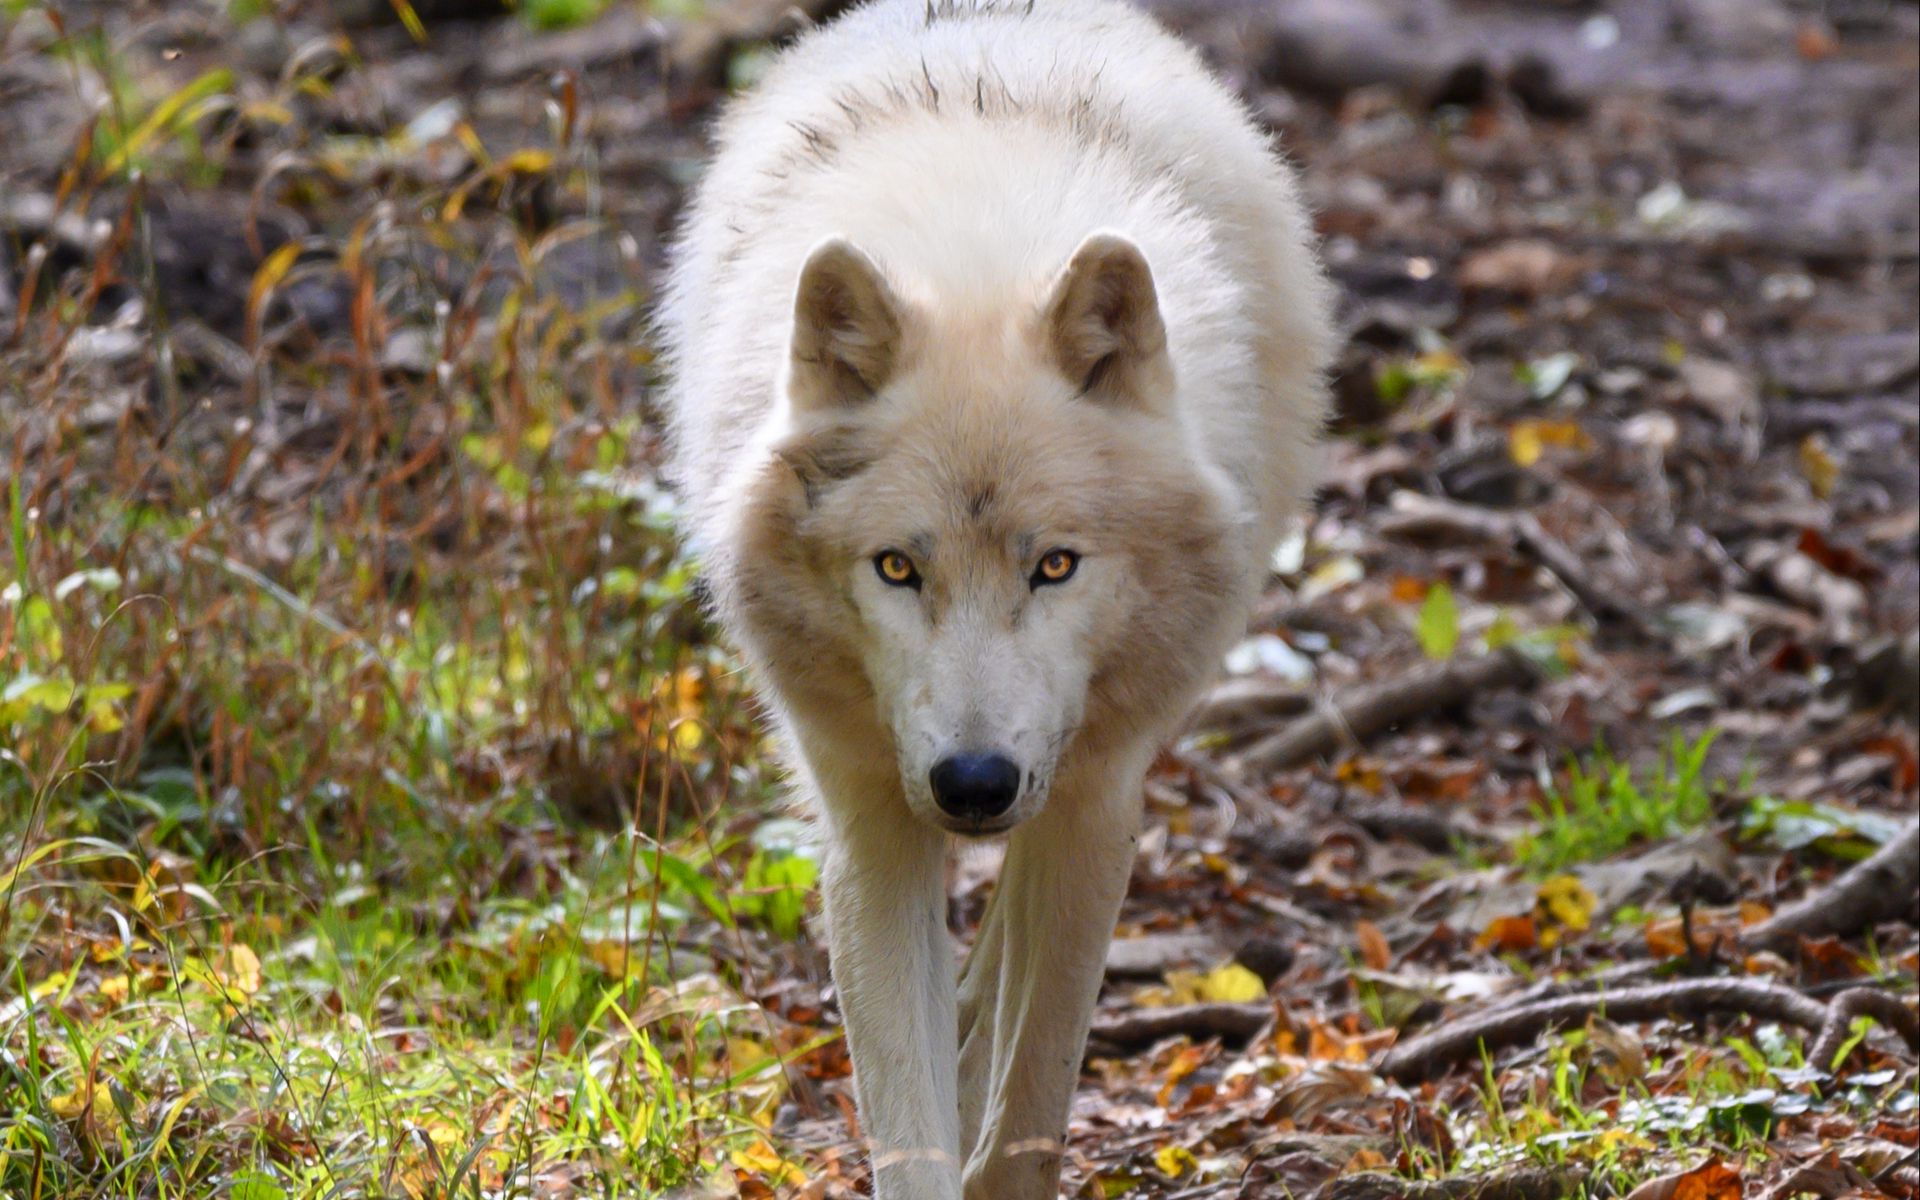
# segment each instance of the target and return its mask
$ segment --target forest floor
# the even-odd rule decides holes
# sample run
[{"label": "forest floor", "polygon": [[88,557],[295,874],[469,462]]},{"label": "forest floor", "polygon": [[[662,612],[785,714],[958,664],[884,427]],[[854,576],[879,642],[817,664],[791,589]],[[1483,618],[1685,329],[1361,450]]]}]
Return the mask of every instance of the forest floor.
[{"label": "forest floor", "polygon": [[[865,1182],[804,831],[787,812],[734,662],[705,626],[663,489],[644,312],[711,113],[799,19],[786,3],[419,0],[0,3],[0,1196],[859,1196]],[[1298,162],[1344,302],[1337,422],[1317,511],[1276,555],[1272,585],[1222,684],[1148,780],[1149,816],[1072,1122],[1068,1194],[1093,1198],[1920,1196],[1915,828],[1920,756],[1920,8],[1892,0],[1299,0],[1170,0],[1155,10],[1201,46]],[[991,849],[956,862],[951,920],[963,941],[991,891]]]}]

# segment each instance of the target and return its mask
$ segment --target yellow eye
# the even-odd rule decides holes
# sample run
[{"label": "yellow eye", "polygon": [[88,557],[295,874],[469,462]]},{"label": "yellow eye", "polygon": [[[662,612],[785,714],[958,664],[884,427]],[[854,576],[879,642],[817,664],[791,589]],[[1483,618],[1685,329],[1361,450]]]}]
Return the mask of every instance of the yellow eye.
[{"label": "yellow eye", "polygon": [[874,560],[877,573],[887,583],[896,586],[918,586],[919,578],[915,565],[909,557],[899,551],[887,550],[877,555]]},{"label": "yellow eye", "polygon": [[1055,584],[1064,582],[1076,572],[1080,556],[1071,550],[1056,548],[1043,555],[1032,577],[1032,585]]}]

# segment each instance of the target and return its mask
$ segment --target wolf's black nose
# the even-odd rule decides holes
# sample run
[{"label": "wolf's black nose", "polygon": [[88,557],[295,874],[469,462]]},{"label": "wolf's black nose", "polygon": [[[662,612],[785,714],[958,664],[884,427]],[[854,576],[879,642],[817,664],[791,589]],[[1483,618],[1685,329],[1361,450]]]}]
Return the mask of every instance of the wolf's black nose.
[{"label": "wolf's black nose", "polygon": [[1012,806],[1020,791],[1021,771],[1015,763],[1002,755],[962,753],[943,758],[931,770],[930,781],[937,805],[949,815],[966,820],[978,821],[1001,816]]}]

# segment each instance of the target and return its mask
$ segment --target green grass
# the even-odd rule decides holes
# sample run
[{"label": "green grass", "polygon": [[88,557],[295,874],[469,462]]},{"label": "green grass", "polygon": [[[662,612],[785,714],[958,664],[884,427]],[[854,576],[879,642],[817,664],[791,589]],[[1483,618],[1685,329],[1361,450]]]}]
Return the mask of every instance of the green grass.
[{"label": "green grass", "polygon": [[[0,401],[9,476],[0,497],[0,1197],[522,1196],[564,1185],[582,1194],[649,1194],[712,1179],[773,1183],[792,1170],[764,1140],[795,1063],[838,1056],[813,1022],[788,1024],[755,1001],[810,909],[815,866],[790,824],[762,817],[779,799],[734,662],[707,637],[666,500],[651,483],[658,437],[635,403],[650,375],[637,290],[598,295],[576,308],[540,282],[536,266],[551,241],[485,174],[364,198],[336,189],[326,140],[263,118],[249,134],[312,165],[281,192],[343,242],[367,205],[395,202],[404,235],[343,255],[267,264],[253,283],[246,354],[259,375],[243,387],[206,374],[164,382],[127,419],[102,425],[82,415],[118,382],[67,365],[61,347],[95,311],[100,280],[151,281],[148,223],[133,219],[113,261],[36,281],[19,338],[0,340]],[[75,147],[70,207],[118,213],[139,203],[129,166],[205,185],[196,165],[232,131],[209,106],[219,75],[165,97],[125,96],[118,115]],[[276,294],[302,273],[337,279],[363,296],[357,324],[319,348],[281,336]],[[382,368],[374,356],[384,329],[425,329],[446,362],[427,377]],[[505,245],[486,297],[415,253],[424,241],[471,269]],[[529,168],[578,205],[593,185],[559,148]],[[75,54],[76,67],[120,79],[112,63]],[[260,427],[263,397],[285,425]]]},{"label": "green grass", "polygon": [[1702,774],[1713,739],[1710,733],[1690,742],[1677,733],[1656,763],[1641,773],[1599,749],[1587,764],[1570,762],[1565,782],[1550,787],[1533,811],[1538,827],[1515,841],[1514,858],[1530,873],[1548,876],[1580,863],[1598,860],[1645,842],[1653,841],[1705,825],[1712,814],[1712,794]]},{"label": "green grass", "polygon": [[548,30],[566,29],[586,24],[598,17],[609,5],[610,0],[519,0],[523,18],[536,28]]}]

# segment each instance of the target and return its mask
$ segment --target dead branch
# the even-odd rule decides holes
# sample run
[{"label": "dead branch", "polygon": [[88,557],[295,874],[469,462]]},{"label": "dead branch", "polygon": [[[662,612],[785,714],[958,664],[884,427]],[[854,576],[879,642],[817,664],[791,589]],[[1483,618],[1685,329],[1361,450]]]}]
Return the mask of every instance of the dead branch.
[{"label": "dead branch", "polygon": [[1407,803],[1381,802],[1344,807],[1341,813],[1378,841],[1403,840],[1435,854],[1452,854],[1460,844],[1482,841],[1477,834],[1431,809]]},{"label": "dead branch", "polygon": [[1626,989],[1555,998],[1522,1007],[1480,1014],[1446,1024],[1388,1050],[1377,1068],[1382,1075],[1408,1082],[1421,1080],[1481,1053],[1535,1038],[1542,1033],[1600,1014],[1615,1022],[1645,1021],[1673,1015],[1690,1016],[1713,1012],[1740,1013],[1792,1024],[1811,1031],[1826,1028],[1830,1007],[1787,987],[1751,979],[1693,979]]},{"label": "dead branch", "polygon": [[1447,536],[1496,544],[1510,544],[1551,572],[1595,618],[1620,622],[1644,639],[1656,640],[1662,635],[1639,603],[1597,579],[1577,553],[1545,530],[1530,512],[1507,513],[1401,490],[1390,499],[1391,510],[1380,518],[1379,530],[1384,536],[1424,537]]},{"label": "dead branch", "polygon": [[1381,1173],[1365,1173],[1339,1177],[1329,1181],[1315,1193],[1315,1200],[1556,1200],[1578,1194],[1589,1172],[1587,1167],[1559,1167],[1555,1168],[1527,1168],[1506,1172],[1433,1181],[1416,1181]]},{"label": "dead branch", "polygon": [[1333,751],[1344,744],[1363,742],[1385,729],[1431,711],[1455,707],[1478,692],[1531,683],[1537,677],[1534,669],[1517,651],[1505,648],[1484,656],[1425,665],[1395,679],[1345,690],[1328,704],[1259,741],[1229,761],[1228,770],[1236,774],[1282,769]]},{"label": "dead branch", "polygon": [[1217,730],[1230,731],[1252,720],[1298,715],[1311,707],[1312,697],[1296,685],[1257,676],[1249,676],[1227,680],[1217,685],[1198,701],[1189,717],[1188,728],[1195,730]]},{"label": "dead branch", "polygon": [[1088,1037],[1098,1048],[1122,1051],[1140,1048],[1171,1037],[1184,1036],[1199,1039],[1218,1037],[1242,1042],[1255,1036],[1274,1021],[1274,1011],[1268,1003],[1207,1003],[1097,1014]]},{"label": "dead branch", "polygon": [[1106,972],[1109,978],[1123,979],[1160,978],[1170,969],[1212,964],[1227,956],[1228,948],[1212,935],[1202,932],[1152,934],[1114,939],[1109,946],[1106,959]]},{"label": "dead branch", "polygon": [[1847,870],[1826,885],[1746,931],[1742,941],[1753,949],[1788,950],[1801,939],[1855,933],[1887,920],[1915,921],[1916,892],[1920,887],[1920,819],[1916,819],[1872,856]]},{"label": "dead branch", "polygon": [[1854,1019],[1868,1016],[1900,1036],[1912,1050],[1920,1054],[1920,1014],[1892,993],[1871,987],[1859,987],[1840,992],[1829,1004],[1829,1016],[1807,1054],[1807,1061],[1818,1069],[1836,1073],[1842,1065],[1838,1055],[1849,1038]]}]

